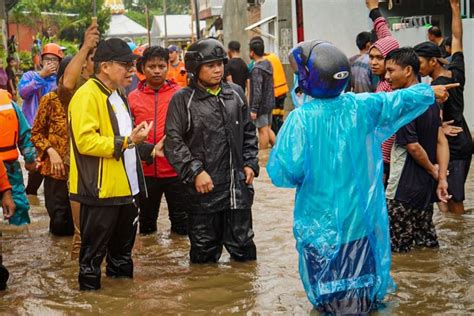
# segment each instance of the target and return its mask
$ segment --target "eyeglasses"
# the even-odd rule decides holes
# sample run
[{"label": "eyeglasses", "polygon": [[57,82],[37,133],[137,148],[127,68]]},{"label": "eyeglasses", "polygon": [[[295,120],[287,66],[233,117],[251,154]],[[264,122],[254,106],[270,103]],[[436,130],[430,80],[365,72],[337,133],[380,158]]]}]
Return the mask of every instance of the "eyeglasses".
[{"label": "eyeglasses", "polygon": [[133,68],[136,68],[136,61],[128,62],[117,61],[113,61],[111,62],[116,63],[120,65],[126,69],[128,71],[129,71]]},{"label": "eyeglasses", "polygon": [[59,62],[59,59],[54,57],[45,57],[41,60],[43,60],[43,62]]}]

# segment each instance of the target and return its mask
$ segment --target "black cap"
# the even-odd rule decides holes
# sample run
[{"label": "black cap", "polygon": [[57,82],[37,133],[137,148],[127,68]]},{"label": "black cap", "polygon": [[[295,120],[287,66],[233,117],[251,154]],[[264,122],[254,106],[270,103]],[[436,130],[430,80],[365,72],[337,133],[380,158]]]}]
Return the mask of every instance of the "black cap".
[{"label": "black cap", "polygon": [[442,53],[439,47],[439,46],[432,42],[428,41],[419,44],[414,47],[414,49],[416,53],[419,57],[430,58],[437,58],[439,62],[443,64],[447,64],[448,62],[446,59],[442,58]]},{"label": "black cap", "polygon": [[104,41],[100,41],[95,52],[93,59],[94,62],[115,61],[129,62],[134,60],[140,57],[140,56],[134,54],[126,42],[118,38],[111,38]]}]

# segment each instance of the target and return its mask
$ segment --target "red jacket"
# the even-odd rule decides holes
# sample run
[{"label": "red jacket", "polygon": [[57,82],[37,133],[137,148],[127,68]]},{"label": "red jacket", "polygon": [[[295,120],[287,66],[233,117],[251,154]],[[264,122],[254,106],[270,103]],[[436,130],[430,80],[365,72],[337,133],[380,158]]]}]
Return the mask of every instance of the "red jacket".
[{"label": "red jacket", "polygon": [[[180,88],[178,85],[170,81],[166,81],[158,91],[154,91],[146,85],[146,80],[139,83],[137,88],[129,94],[128,98],[132,114],[136,124],[146,121],[149,122],[153,121],[153,128],[148,137],[147,141],[154,144],[158,143],[164,135],[165,128],[165,124],[169,103],[172,97]],[[156,157],[151,165],[143,163],[145,177],[148,176],[162,178],[176,177],[177,174],[166,158]]]}]

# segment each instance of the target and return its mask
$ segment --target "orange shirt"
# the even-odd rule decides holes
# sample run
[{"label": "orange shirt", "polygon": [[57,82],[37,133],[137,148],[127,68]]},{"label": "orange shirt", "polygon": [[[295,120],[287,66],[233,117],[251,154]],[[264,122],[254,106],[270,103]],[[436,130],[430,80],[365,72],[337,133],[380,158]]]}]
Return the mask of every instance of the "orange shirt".
[{"label": "orange shirt", "polygon": [[180,86],[185,88],[188,84],[187,83],[187,73],[185,67],[184,62],[180,61],[176,66],[172,66],[171,64],[168,65],[168,69],[167,78],[165,79],[172,80]]}]

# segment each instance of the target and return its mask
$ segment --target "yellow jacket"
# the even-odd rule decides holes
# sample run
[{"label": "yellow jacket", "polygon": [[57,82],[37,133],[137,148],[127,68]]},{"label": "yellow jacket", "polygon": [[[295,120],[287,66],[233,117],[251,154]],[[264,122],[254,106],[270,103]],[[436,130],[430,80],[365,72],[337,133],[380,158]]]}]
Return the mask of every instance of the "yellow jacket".
[{"label": "yellow jacket", "polygon": [[[71,100],[68,111],[69,126],[71,139],[70,144],[70,198],[81,203],[96,205],[118,205],[132,203],[133,199],[123,160],[122,150],[124,137],[120,137],[118,123],[113,109],[108,97],[112,92],[102,83],[98,79],[92,78],[79,88]],[[140,160],[137,149],[137,171],[141,190],[145,190]],[[127,99],[120,93],[120,95],[128,107]]]}]

